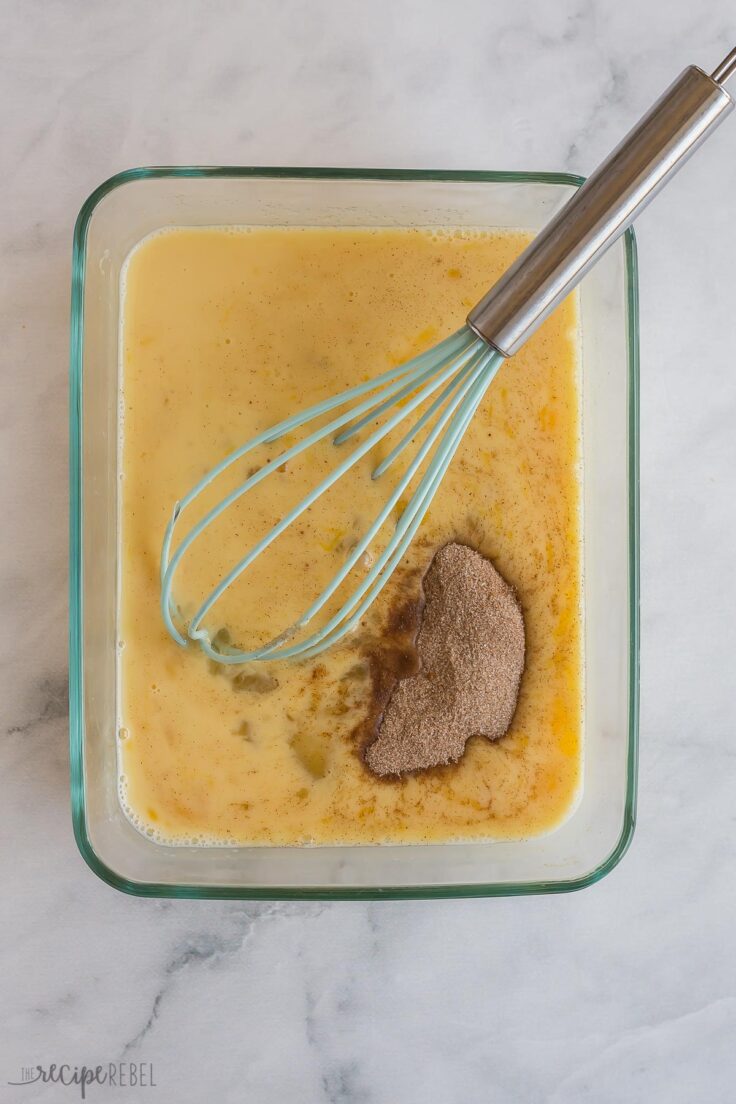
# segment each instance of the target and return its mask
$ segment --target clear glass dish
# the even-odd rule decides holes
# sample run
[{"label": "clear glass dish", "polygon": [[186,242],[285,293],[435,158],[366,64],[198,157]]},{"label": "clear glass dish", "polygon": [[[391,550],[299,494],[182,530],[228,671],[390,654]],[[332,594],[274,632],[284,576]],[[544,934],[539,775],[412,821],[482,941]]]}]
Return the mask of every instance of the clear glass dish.
[{"label": "clear glass dish", "polygon": [[127,893],[174,897],[367,899],[506,895],[567,891],[594,883],[617,864],[631,840],[635,816],[638,704],[638,340],[636,250],[631,230],[585,279],[580,291],[583,389],[585,667],[586,675],[584,784],[579,806],[561,827],[546,836],[525,840],[422,845],[342,847],[170,847],[148,840],[126,819],[118,800],[116,741],[116,618],[118,454],[117,443],[120,273],[127,254],[144,236],[167,225],[315,225],[540,228],[583,181],[569,174],[529,173],[176,167],[130,170],[103,183],[82,206],[75,229],[72,283],[70,394],[70,709],[71,791],[74,831],[83,858],[102,879]]}]

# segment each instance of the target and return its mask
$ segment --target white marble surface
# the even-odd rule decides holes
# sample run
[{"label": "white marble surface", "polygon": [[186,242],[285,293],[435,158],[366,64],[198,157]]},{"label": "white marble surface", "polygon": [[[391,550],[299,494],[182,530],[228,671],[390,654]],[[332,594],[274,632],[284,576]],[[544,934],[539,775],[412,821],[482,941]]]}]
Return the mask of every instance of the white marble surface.
[{"label": "white marble surface", "polygon": [[347,0],[85,3],[0,0],[0,105],[3,155],[0,182],[0,428],[3,486],[0,816],[2,824],[0,1100],[59,1101],[78,1099],[75,1089],[6,1086],[26,1064],[131,1059],[154,1063],[155,1090],[89,1090],[88,1099],[273,1104],[425,1104],[733,1101],[736,1097],[736,959],[734,953],[734,742],[736,387],[734,368],[736,119],[727,124],[641,222],[643,619],[640,817],[633,848],[618,869],[597,887],[570,896],[471,902],[307,905],[160,902],[127,898],[96,880],[76,853],[69,817],[66,698],[67,352],[71,229],[80,203],[100,180],[132,164],[179,162],[572,169],[585,172],[686,62],[714,64],[736,40],[736,12],[731,1],[497,0]]}]

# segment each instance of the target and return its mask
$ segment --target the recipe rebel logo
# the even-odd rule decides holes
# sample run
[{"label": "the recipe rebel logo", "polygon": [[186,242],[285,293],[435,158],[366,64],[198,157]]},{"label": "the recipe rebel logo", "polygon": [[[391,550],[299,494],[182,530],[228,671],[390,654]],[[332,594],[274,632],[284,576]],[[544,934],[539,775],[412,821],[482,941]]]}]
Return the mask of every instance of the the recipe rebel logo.
[{"label": "the recipe rebel logo", "polygon": [[77,1088],[81,1099],[86,1100],[88,1089],[94,1086],[101,1086],[136,1089],[157,1087],[152,1063],[116,1062],[93,1066],[52,1063],[47,1066],[39,1064],[21,1067],[20,1079],[7,1081],[8,1085],[21,1087],[37,1084],[54,1084]]}]

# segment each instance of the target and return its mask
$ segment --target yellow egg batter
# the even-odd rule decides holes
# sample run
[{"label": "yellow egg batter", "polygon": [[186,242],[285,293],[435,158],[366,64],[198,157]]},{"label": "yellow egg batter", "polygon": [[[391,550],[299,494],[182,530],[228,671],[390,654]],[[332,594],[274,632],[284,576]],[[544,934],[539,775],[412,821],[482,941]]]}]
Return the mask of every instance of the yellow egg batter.
[{"label": "yellow egg batter", "polygon": [[[582,727],[580,407],[576,299],[567,299],[516,358],[504,364],[475,417],[416,539],[396,574],[350,638],[313,660],[226,667],[210,662],[195,646],[183,650],[167,635],[159,610],[159,562],[162,539],[174,503],[210,468],[243,441],[292,412],[382,372],[461,327],[468,310],[527,243],[527,235],[468,231],[208,228],[167,230],[147,239],[131,253],[124,282],[122,349],[122,472],[120,603],[120,756],[124,807],[140,829],[163,841],[293,844],[407,842],[536,835],[557,826],[573,807],[581,779]],[[457,538],[485,553],[518,592],[526,620],[527,656],[518,707],[510,732],[496,743],[473,737],[458,764],[394,781],[371,776],[359,755],[371,713],[376,656],[402,653],[394,629],[401,609],[415,610],[422,575],[438,547]],[[293,622],[344,560],[347,551],[376,515],[405,462],[375,482],[369,473],[392,442],[378,446],[221,599],[206,622],[214,637],[244,647],[270,639]],[[217,522],[184,559],[174,594],[185,618],[247,549],[337,461],[331,443],[270,477]],[[273,444],[246,458],[194,507],[189,522],[276,452]]]}]

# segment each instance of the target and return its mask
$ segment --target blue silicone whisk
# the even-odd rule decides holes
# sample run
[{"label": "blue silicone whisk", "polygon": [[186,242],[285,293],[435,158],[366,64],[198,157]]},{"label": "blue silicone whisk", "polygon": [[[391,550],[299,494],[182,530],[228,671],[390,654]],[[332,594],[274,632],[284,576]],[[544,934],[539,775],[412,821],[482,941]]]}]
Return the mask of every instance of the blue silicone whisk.
[{"label": "blue silicone whisk", "polygon": [[[654,195],[735,105],[723,85],[736,69],[735,48],[710,76],[697,67],[688,67],[471,312],[464,327],[428,351],[394,369],[294,415],[254,437],[221,461],[175,507],[164,537],[161,562],[161,610],[168,632],[180,645],[195,640],[210,658],[224,664],[314,656],[340,639],[354,627],[383,588],[416,533],[472,417],[504,359],[514,354],[599,257],[626,229]],[[306,612],[274,641],[249,651],[216,648],[203,622],[219,598],[287,528],[363,456],[408,418],[408,429],[371,475],[377,480],[412,446],[416,447],[403,474],[368,530],[348,555],[342,567]],[[384,419],[285,517],[272,527],[204,598],[186,626],[180,626],[172,589],[177,569],[194,542],[223,511],[283,465],[330,435],[338,448],[376,419]],[[260,468],[215,506],[172,548],[176,530],[189,505],[223,472],[259,445],[276,442],[296,429],[335,411],[337,415]],[[339,610],[314,632],[307,628],[364,555],[421,469],[421,477],[403,510],[385,548]]]}]

